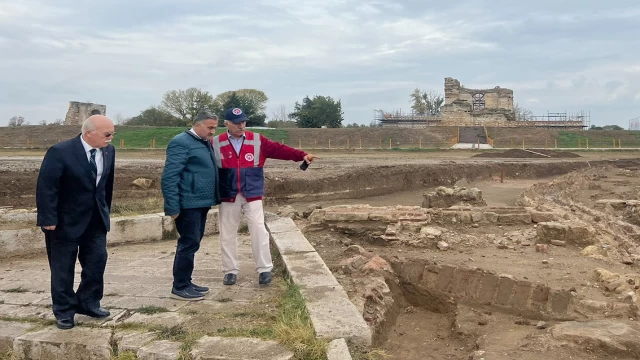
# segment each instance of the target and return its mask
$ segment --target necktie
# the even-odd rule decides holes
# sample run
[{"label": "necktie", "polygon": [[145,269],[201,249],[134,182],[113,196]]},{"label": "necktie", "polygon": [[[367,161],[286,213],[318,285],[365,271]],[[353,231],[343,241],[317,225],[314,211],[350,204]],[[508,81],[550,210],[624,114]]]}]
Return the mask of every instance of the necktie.
[{"label": "necktie", "polygon": [[97,167],[95,159],[96,151],[96,149],[91,149],[90,152],[91,153],[89,162],[90,162],[91,169],[94,180],[97,176]]}]

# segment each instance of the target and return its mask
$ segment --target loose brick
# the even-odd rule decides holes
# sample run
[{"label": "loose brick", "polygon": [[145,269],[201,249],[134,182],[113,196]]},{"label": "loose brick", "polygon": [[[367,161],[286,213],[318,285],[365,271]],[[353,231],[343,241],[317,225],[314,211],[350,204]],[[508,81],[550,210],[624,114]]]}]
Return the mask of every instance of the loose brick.
[{"label": "loose brick", "polygon": [[550,292],[551,306],[551,310],[555,313],[561,314],[566,313],[570,303],[571,299],[571,295],[569,291],[565,290],[553,290]]},{"label": "loose brick", "polygon": [[531,282],[518,280],[515,285],[515,286],[511,300],[510,305],[515,308],[520,309],[525,309],[531,294],[532,284]]},{"label": "loose brick", "polygon": [[479,293],[478,291],[478,301],[483,304],[489,304],[493,303],[494,294],[496,293],[496,289],[498,288],[499,278],[497,275],[488,273],[482,277]]},{"label": "loose brick", "polygon": [[515,284],[515,280],[513,278],[505,276],[500,276],[496,298],[496,304],[501,305],[508,305],[511,295],[513,289]]},{"label": "loose brick", "polygon": [[451,286],[453,282],[454,277],[455,267],[447,265],[442,265],[441,270],[439,274],[437,285],[437,289],[445,293]]},{"label": "loose brick", "polygon": [[468,268],[460,267],[455,269],[452,291],[457,297],[464,298],[465,296],[465,292],[469,284],[469,280],[471,275],[472,270]]}]

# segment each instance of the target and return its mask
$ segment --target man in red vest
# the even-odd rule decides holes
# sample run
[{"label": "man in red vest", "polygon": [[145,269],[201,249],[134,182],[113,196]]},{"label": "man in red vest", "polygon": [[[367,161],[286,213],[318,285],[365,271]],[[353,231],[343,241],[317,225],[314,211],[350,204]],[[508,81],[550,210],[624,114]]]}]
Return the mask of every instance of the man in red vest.
[{"label": "man in red vest", "polygon": [[312,162],[316,157],[303,151],[272,141],[261,135],[246,130],[247,117],[241,109],[234,108],[225,110],[224,123],[228,131],[215,137],[212,142],[219,173],[219,186],[221,201],[219,212],[220,237],[223,269],[224,274],[223,284],[232,285],[236,283],[239,270],[237,251],[237,233],[242,213],[246,215],[252,244],[252,252],[260,285],[268,285],[271,281],[271,272],[273,267],[269,244],[269,235],[264,224],[264,215],[262,198],[264,194],[264,177],[263,166],[267,158],[284,160]]}]

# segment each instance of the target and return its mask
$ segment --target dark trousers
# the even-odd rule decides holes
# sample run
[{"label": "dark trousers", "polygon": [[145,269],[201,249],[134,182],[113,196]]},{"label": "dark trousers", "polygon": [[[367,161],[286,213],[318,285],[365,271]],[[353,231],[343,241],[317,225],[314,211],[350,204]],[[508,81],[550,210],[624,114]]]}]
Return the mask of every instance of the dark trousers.
[{"label": "dark trousers", "polygon": [[[77,238],[66,238],[57,230],[50,231],[44,230],[47,254],[51,273],[51,290],[54,316],[58,319],[73,318],[77,309],[92,309],[100,307],[100,302],[103,296],[104,282],[103,277],[108,255],[106,248],[106,229],[97,209],[96,209],[89,224],[83,234]],[[76,259],[78,259],[82,268],[81,275],[81,281],[76,292],[74,292],[74,280]]]},{"label": "dark trousers", "polygon": [[190,286],[194,267],[194,260],[195,254],[199,249],[201,240],[204,234],[205,226],[208,212],[210,208],[196,208],[194,209],[182,209],[179,215],[175,220],[176,228],[179,235],[174,261],[173,270],[173,275],[174,279],[173,286],[175,290],[181,290]]}]

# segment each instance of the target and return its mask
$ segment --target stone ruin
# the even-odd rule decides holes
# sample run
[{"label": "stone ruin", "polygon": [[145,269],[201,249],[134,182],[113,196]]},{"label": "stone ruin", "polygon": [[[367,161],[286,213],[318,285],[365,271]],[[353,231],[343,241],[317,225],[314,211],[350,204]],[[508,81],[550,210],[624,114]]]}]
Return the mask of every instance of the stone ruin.
[{"label": "stone ruin", "polygon": [[422,205],[425,208],[447,208],[456,205],[487,206],[486,202],[482,199],[482,192],[476,188],[472,188],[468,189],[464,187],[460,188],[460,187],[449,188],[442,186],[440,186],[433,192],[423,194],[424,198]]},{"label": "stone ruin", "polygon": [[508,121],[515,120],[515,116],[513,100],[513,91],[508,89],[497,86],[493,89],[470,89],[463,87],[457,79],[447,77],[445,80],[445,104],[442,108],[442,118],[443,122],[462,122],[485,121]]},{"label": "stone ruin", "polygon": [[69,101],[69,107],[64,122],[65,125],[81,125],[89,117],[93,115],[106,115],[106,105],[97,104],[72,101]]}]

